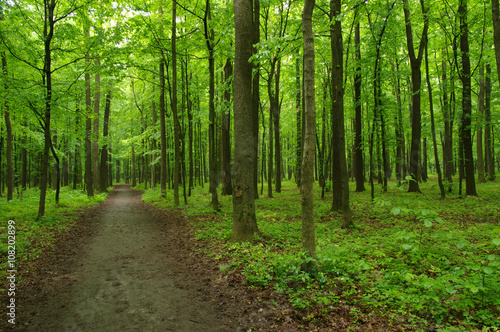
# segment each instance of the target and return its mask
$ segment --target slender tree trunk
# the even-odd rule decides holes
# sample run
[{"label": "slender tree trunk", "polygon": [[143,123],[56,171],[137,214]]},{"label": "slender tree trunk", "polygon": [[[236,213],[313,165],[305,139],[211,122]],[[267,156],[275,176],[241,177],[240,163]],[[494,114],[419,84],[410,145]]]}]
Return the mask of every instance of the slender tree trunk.
[{"label": "slender tree trunk", "polygon": [[172,58],[172,85],[171,89],[172,99],[171,104],[174,127],[174,160],[173,181],[174,201],[174,205],[177,206],[180,204],[179,199],[179,176],[181,169],[180,158],[181,160],[180,151],[180,146],[181,142],[180,137],[180,126],[177,107],[177,61],[176,38],[176,7],[177,1],[172,1],[172,25],[171,36]]},{"label": "slender tree trunk", "polygon": [[471,73],[469,53],[468,28],[467,17],[467,0],[460,0],[459,4],[458,13],[460,20],[460,43],[462,66],[461,80],[463,85],[462,96],[462,136],[464,154],[466,189],[466,195],[477,196],[476,188],[475,184],[474,165],[472,146],[471,125],[471,113],[472,109],[471,90]]},{"label": "slender tree trunk", "polygon": [[485,106],[484,99],[485,95],[484,90],[484,65],[481,65],[479,72],[479,91],[478,110],[476,136],[476,152],[477,160],[478,182],[482,183],[486,182],[484,165],[483,146],[483,140],[484,106]]},{"label": "slender tree trunk", "polygon": [[[333,78],[332,109],[333,121],[332,126],[333,136],[335,137],[334,156],[332,160],[334,174],[338,172],[340,175],[340,181],[333,186],[341,186],[340,196],[341,194],[341,208],[343,215],[343,219],[342,228],[348,228],[352,226],[352,221],[349,197],[349,179],[347,169],[345,147],[344,112],[343,99],[344,95],[343,82],[343,47],[342,38],[341,21],[336,19],[341,13],[341,0],[331,0],[330,5],[330,13],[332,18],[334,18],[334,23],[332,24],[330,33],[331,39]],[[332,206],[332,210],[335,210],[335,200]]]},{"label": "slender tree trunk", "polygon": [[159,111],[160,131],[160,147],[161,151],[160,158],[160,188],[161,196],[164,197],[166,196],[167,179],[167,175],[166,138],[165,113],[165,61],[163,57],[163,53],[162,51],[159,67],[160,89]]},{"label": "slender tree trunk", "polygon": [[47,177],[49,158],[49,150],[51,146],[51,135],[50,130],[52,99],[52,71],[51,44],[54,34],[54,27],[55,23],[54,18],[54,10],[56,6],[55,0],[44,0],[44,29],[43,33],[44,47],[44,69],[43,73],[45,89],[45,108],[42,120],[44,132],[44,147],[42,161],[42,168],[40,186],[40,195],[37,219],[38,220],[45,215],[45,204],[48,178]]},{"label": "slender tree trunk", "polygon": [[228,58],[224,67],[224,78],[226,86],[224,93],[224,102],[226,106],[222,114],[221,133],[221,151],[222,149],[221,157],[222,179],[222,195],[228,195],[232,194],[231,173],[231,153],[230,130],[230,121],[231,117],[230,113],[231,109],[230,105],[231,97],[231,90],[232,66],[231,59]]},{"label": "slender tree trunk", "polygon": [[[5,99],[4,104],[4,115],[6,130],[6,173],[7,195],[7,202],[13,199],[14,184],[14,180],[12,159],[13,143],[12,128],[10,114],[10,107],[8,99]],[[6,57],[5,51],[1,53],[3,75],[7,78],[8,74]],[[4,87],[5,92],[8,96],[8,84],[5,82]],[[0,21],[3,21],[3,14],[0,10]]]},{"label": "slender tree trunk", "polygon": [[101,152],[100,175],[100,187],[102,192],[107,192],[108,180],[108,155],[109,123],[111,103],[111,83],[109,89],[106,96],[106,100],[104,116],[103,127],[103,138],[105,143],[103,144]]},{"label": "slender tree trunk", "polygon": [[280,102],[279,98],[280,94],[280,87],[279,89],[280,81],[281,63],[281,59],[277,59],[275,77],[274,99],[274,103],[273,107],[271,107],[273,114],[274,140],[275,146],[274,150],[275,152],[275,191],[280,194],[281,190],[281,185],[282,173],[281,162],[282,164],[281,155],[281,150],[280,127]]},{"label": "slender tree trunk", "polygon": [[[156,166],[154,163],[156,156],[157,142],[155,137],[157,132],[156,129],[157,115],[156,110],[155,91],[154,84],[153,87],[153,97],[151,103],[152,110],[151,111],[151,122],[153,137],[150,138],[151,145],[150,146],[151,150],[150,161],[150,174],[151,172],[150,187],[151,189],[155,188],[156,182],[157,181],[156,174]],[[153,79],[154,81],[154,76]]]},{"label": "slender tree trunk", "polygon": [[[92,149],[92,159],[93,179],[93,184],[94,190],[98,191],[98,192],[103,190],[100,187],[100,182],[99,175],[100,177],[99,166],[99,148],[98,144],[99,134],[99,120],[100,98],[100,74],[96,72],[95,76],[94,99],[94,113],[93,126]],[[100,66],[100,62],[97,58],[95,61],[95,65],[97,68]]]},{"label": "slender tree trunk", "polygon": [[433,147],[436,172],[437,170],[438,183],[440,190],[441,199],[445,199],[445,189],[443,184],[438,152],[436,135],[434,114],[433,101],[433,92],[430,77],[429,71],[428,54],[428,47],[426,44],[425,51],[426,80],[429,98],[429,106],[431,121],[431,131]]},{"label": "slender tree trunk", "polygon": [[500,85],[500,17],[499,0],[492,0],[492,19],[493,23],[494,41],[495,54],[496,58],[497,71],[499,82]]},{"label": "slender tree trunk", "polygon": [[495,173],[493,153],[492,123],[491,120],[491,67],[488,63],[486,67],[485,90],[485,155],[486,171],[488,180],[493,181],[495,178]]},{"label": "slender tree trunk", "polygon": [[[253,163],[254,167],[253,174],[254,183],[253,185],[254,189],[253,191],[255,200],[259,198],[258,193],[258,154],[259,132],[259,120],[260,98],[260,69],[258,64],[253,65],[252,91],[252,114],[253,136],[253,140],[254,152],[253,156],[254,160]],[[252,50],[253,54],[257,54],[258,50],[257,46],[260,42],[260,0],[252,0],[252,19],[253,19],[251,28],[253,35],[253,45]]]},{"label": "slender tree trunk", "polygon": [[404,0],[404,9],[406,28],[406,35],[408,52],[410,60],[411,68],[412,96],[412,131],[410,151],[410,172],[412,179],[409,184],[409,192],[421,192],[419,187],[420,171],[419,163],[420,159],[421,127],[421,101],[420,97],[421,87],[421,73],[420,68],[423,56],[423,51],[427,42],[428,21],[427,16],[428,10],[424,6],[424,1],[420,0],[423,16],[424,14],[424,25],[417,56],[415,54],[412,27],[410,19],[410,14],[408,0]]},{"label": "slender tree trunk", "polygon": [[[450,102],[448,98],[448,94],[447,67],[446,60],[443,60],[442,65],[443,72],[442,76],[442,80],[443,106],[444,130],[443,155],[444,178],[448,184],[448,189],[450,192],[452,188],[451,186],[454,167],[453,154],[453,146],[452,135],[453,121]],[[451,93],[450,96],[451,99]]]},{"label": "slender tree trunk", "polygon": [[355,99],[355,131],[354,156],[356,187],[356,192],[362,192],[366,190],[364,186],[364,169],[363,154],[362,131],[362,123],[361,86],[362,82],[361,67],[360,35],[360,24],[358,23],[355,28],[355,53],[357,64],[354,81]]},{"label": "slender tree trunk", "polygon": [[270,109],[269,114],[269,121],[268,144],[269,148],[267,160],[268,164],[268,168],[267,170],[268,174],[268,178],[267,182],[268,186],[268,195],[266,195],[270,198],[273,198],[272,191],[272,182],[274,173],[273,168],[273,119],[272,121],[273,115],[273,113]]},{"label": "slender tree trunk", "polygon": [[304,97],[305,103],[304,114],[305,120],[304,150],[302,162],[301,192],[302,196],[302,249],[312,258],[316,259],[315,227],[314,222],[314,204],[313,185],[314,181],[313,174],[315,148],[316,126],[315,102],[314,63],[314,38],[312,26],[312,16],[315,0],[305,0],[302,16],[302,25],[304,45],[304,75]]},{"label": "slender tree trunk", "polygon": [[238,242],[252,240],[258,230],[255,212],[255,173],[256,165],[254,165],[256,159],[255,155],[256,151],[255,142],[253,105],[252,88],[252,66],[250,60],[253,51],[254,31],[255,18],[259,15],[255,12],[251,1],[241,0],[234,0],[235,40],[234,94],[234,123],[235,143],[233,205],[233,224],[231,240]]},{"label": "slender tree trunk", "polygon": [[302,151],[302,114],[301,108],[302,102],[301,91],[300,68],[300,60],[298,56],[296,59],[296,79],[295,77],[296,85],[296,182],[298,187],[300,188],[301,179]]}]

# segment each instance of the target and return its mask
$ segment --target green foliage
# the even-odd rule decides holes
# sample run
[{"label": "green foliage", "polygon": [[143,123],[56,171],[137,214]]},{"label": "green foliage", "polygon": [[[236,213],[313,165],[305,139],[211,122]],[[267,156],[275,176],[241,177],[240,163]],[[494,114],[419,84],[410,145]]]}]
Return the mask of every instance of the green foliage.
[{"label": "green foliage", "polygon": [[[212,212],[206,190],[196,190],[190,200],[199,203],[182,207],[188,215],[196,216],[194,226],[198,239],[212,243],[207,253],[220,262],[221,269],[226,273],[242,273],[247,283],[255,287],[267,287],[287,296],[292,306],[310,320],[328,316],[329,311],[341,302],[351,307],[350,315],[353,322],[360,320],[365,310],[406,317],[416,326],[424,327],[432,324],[440,327],[444,331],[455,326],[464,329],[498,326],[500,302],[500,228],[494,215],[498,216],[499,208],[494,199],[498,184],[482,184],[480,198],[438,200],[438,189],[429,184],[420,185],[429,195],[402,194],[396,184],[372,205],[368,192],[352,194],[352,206],[357,228],[349,231],[340,230],[341,215],[329,214],[330,198],[320,199],[320,190],[316,188],[316,229],[318,257],[312,270],[304,268],[310,260],[302,255],[300,244],[301,235],[299,193],[294,183],[284,181],[282,193],[275,199],[261,198],[255,201],[259,227],[262,233],[253,244],[235,244],[226,242],[230,235],[232,225],[231,196],[221,196],[222,212],[218,214]],[[160,206],[169,206],[155,190],[147,190],[143,198]]]},{"label": "green foliage", "polygon": [[[52,190],[48,190],[46,213],[40,220],[36,220],[39,195],[38,189],[31,189],[24,191],[22,197],[16,197],[8,203],[5,198],[0,198],[0,214],[4,217],[0,227],[0,257],[7,257],[7,221],[12,219],[15,223],[15,237],[16,263],[18,264],[27,259],[31,259],[36,257],[44,250],[49,250],[54,241],[57,234],[73,225],[76,220],[75,216],[75,212],[82,208],[103,202],[106,198],[107,194],[100,194],[90,198],[82,191],[74,191],[64,186],[61,190],[61,196],[60,203],[56,205],[54,199],[54,194]],[[4,276],[7,270],[7,261],[3,260],[0,264],[0,278]]]}]

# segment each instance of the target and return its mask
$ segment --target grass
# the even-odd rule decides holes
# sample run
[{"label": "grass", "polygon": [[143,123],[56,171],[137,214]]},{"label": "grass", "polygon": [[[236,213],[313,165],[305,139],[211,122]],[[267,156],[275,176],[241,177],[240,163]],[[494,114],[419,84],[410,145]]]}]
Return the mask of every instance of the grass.
[{"label": "grass", "polygon": [[44,250],[49,250],[55,239],[58,233],[72,226],[76,220],[75,212],[84,207],[99,203],[106,199],[107,194],[100,194],[90,198],[83,192],[78,190],[74,191],[66,187],[62,187],[60,195],[60,202],[56,206],[54,191],[49,189],[47,193],[46,206],[46,214],[40,220],[36,220],[38,210],[39,196],[39,190],[36,188],[29,189],[23,192],[22,198],[15,195],[14,199],[8,202],[4,197],[0,198],[0,214],[2,217],[0,224],[0,255],[2,259],[0,262],[0,278],[4,279],[7,270],[8,238],[8,221],[13,219],[15,230],[15,255],[17,267],[22,266],[22,262],[28,259],[36,258]]},{"label": "grass", "polygon": [[[377,186],[375,203],[371,202],[369,192],[356,193],[351,182],[351,204],[355,229],[340,230],[342,215],[330,212],[331,192],[322,201],[320,189],[316,188],[315,208],[317,247],[317,270],[305,273],[301,267],[306,259],[301,252],[301,226],[300,193],[293,182],[284,182],[282,193],[274,193],[275,198],[262,197],[255,202],[258,225],[262,233],[253,243],[233,244],[227,241],[231,233],[232,205],[230,196],[220,196],[221,213],[213,213],[207,188],[195,188],[187,204],[179,207],[189,216],[196,216],[194,225],[198,239],[211,241],[207,253],[221,262],[221,269],[228,273],[239,272],[243,274],[247,283],[255,287],[273,288],[275,292],[285,294],[294,308],[311,324],[329,324],[328,319],[343,307],[353,327],[368,319],[371,312],[386,317],[397,327],[404,320],[413,330],[433,326],[440,331],[479,330],[500,327],[500,186],[496,181],[477,185],[479,197],[457,198],[456,188],[445,200],[439,200],[439,190],[434,179],[420,185],[423,194],[408,194],[405,189],[390,181],[388,192],[384,193]],[[145,191],[143,200],[165,208],[173,208],[171,190],[163,200],[158,188]]]}]

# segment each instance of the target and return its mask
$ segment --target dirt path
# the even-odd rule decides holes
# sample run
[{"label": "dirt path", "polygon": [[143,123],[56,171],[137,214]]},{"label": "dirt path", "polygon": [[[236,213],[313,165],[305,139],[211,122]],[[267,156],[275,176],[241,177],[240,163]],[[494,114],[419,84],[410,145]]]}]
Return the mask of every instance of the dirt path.
[{"label": "dirt path", "polygon": [[[140,201],[140,192],[131,190],[128,185],[118,185],[110,194],[108,200],[96,208],[85,213],[84,220],[68,238],[61,241],[52,254],[41,258],[20,291],[25,297],[19,308],[19,316],[16,328],[29,331],[232,331],[249,329],[250,322],[265,310],[252,305],[257,296],[235,289],[228,280],[223,280],[217,268],[201,261],[196,257],[186,234],[187,228],[180,216],[156,209]],[[265,322],[259,318],[261,327],[265,328]]]}]

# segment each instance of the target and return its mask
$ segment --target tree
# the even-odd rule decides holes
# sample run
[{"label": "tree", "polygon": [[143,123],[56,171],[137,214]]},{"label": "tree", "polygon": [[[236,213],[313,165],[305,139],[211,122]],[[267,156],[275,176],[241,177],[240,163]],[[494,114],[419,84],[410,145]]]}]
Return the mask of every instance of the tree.
[{"label": "tree", "polygon": [[463,146],[463,155],[465,167],[466,191],[466,195],[477,196],[474,171],[474,161],[472,147],[471,124],[472,101],[471,98],[471,71],[469,53],[468,29],[467,16],[467,0],[459,0],[458,14],[460,22],[460,39],[461,61],[462,61],[460,77],[463,85],[462,94],[462,107],[461,130],[461,139]]},{"label": "tree", "polygon": [[316,127],[315,93],[314,52],[314,38],[312,26],[312,16],[315,0],[305,0],[302,16],[302,24],[304,47],[304,53],[303,57],[304,65],[303,69],[304,85],[304,115],[305,119],[303,156],[302,161],[301,191],[302,199],[302,246],[307,255],[316,259],[315,229],[314,222],[314,195],[313,195],[315,147]]},{"label": "tree", "polygon": [[343,218],[342,228],[348,228],[352,226],[352,220],[349,199],[349,192],[348,177],[345,150],[344,108],[343,68],[343,48],[341,24],[339,17],[341,14],[341,0],[331,0],[330,5],[330,13],[333,21],[330,32],[332,56],[333,79],[332,83],[333,87],[332,92],[332,143],[333,149],[332,168],[332,181],[336,189],[333,194],[332,211],[342,210]]},{"label": "tree", "polygon": [[[404,10],[406,29],[407,48],[411,66],[411,73],[412,93],[411,124],[412,130],[409,162],[410,166],[410,172],[412,179],[410,182],[408,192],[420,192],[419,186],[420,176],[420,154],[421,132],[421,101],[420,97],[421,89],[421,71],[420,67],[422,62],[424,49],[427,42],[428,20],[424,18],[424,24],[417,55],[415,52],[412,27],[410,16],[410,10],[408,0],[404,0]],[[424,0],[420,0],[420,4],[423,15],[426,16],[428,12],[424,5]]]},{"label": "tree", "polygon": [[249,61],[251,57],[254,37],[253,27],[254,21],[253,3],[248,0],[234,0],[235,42],[234,85],[234,139],[235,143],[234,168],[233,209],[233,223],[231,240],[238,242],[252,240],[254,235],[258,231],[255,212],[254,191],[255,186],[254,179],[255,147],[252,105],[252,66]]},{"label": "tree", "polygon": [[354,149],[356,189],[356,192],[362,192],[366,190],[364,186],[364,173],[363,154],[362,131],[362,113],[361,86],[362,82],[361,67],[360,32],[360,26],[359,21],[355,28],[355,53],[357,65],[354,79],[355,101],[355,138]]}]

